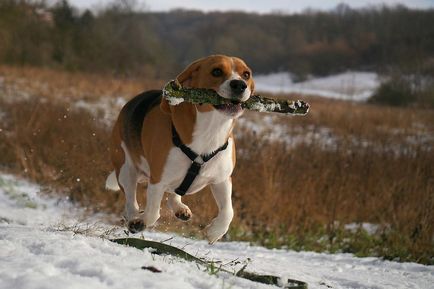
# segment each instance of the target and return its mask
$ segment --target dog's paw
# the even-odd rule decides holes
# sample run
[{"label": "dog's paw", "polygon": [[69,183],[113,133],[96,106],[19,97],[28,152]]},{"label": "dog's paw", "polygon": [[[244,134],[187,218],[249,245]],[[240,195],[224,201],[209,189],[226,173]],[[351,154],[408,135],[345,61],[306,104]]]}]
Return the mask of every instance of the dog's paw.
[{"label": "dog's paw", "polygon": [[142,218],[138,218],[136,219],[135,219],[128,221],[128,230],[132,233],[137,233],[143,231],[145,228],[145,224],[143,219]]},{"label": "dog's paw", "polygon": [[179,209],[176,213],[175,211],[175,216],[179,219],[183,221],[187,221],[191,219],[192,215],[192,214],[191,210],[187,207]]},{"label": "dog's paw", "polygon": [[229,227],[225,225],[218,222],[218,221],[215,220],[205,228],[205,236],[210,244],[214,244],[217,241],[227,232],[228,228]]}]

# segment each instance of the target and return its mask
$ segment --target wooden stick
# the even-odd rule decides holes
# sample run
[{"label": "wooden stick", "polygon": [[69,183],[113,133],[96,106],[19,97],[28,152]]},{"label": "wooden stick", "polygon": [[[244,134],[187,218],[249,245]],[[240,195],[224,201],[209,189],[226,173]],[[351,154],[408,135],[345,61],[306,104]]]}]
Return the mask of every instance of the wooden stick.
[{"label": "wooden stick", "polygon": [[[213,89],[184,88],[175,80],[171,80],[163,89],[163,95],[168,101],[170,105],[177,105],[185,101],[195,104],[209,104],[213,105],[236,104],[236,101],[221,97]],[[241,103],[242,108],[255,111],[264,112],[273,112],[296,115],[306,115],[309,110],[309,104],[300,100],[293,101],[287,100],[278,100],[257,95],[253,95],[246,101]]]}]

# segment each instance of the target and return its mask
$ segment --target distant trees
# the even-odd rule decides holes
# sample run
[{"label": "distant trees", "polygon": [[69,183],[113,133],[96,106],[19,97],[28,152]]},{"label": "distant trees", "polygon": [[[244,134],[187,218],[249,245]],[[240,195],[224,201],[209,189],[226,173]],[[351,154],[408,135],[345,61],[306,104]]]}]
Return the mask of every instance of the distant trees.
[{"label": "distant trees", "polygon": [[174,51],[177,61],[187,62],[199,56],[218,52],[239,55],[248,61],[256,72],[266,72],[282,70],[289,70],[301,77],[309,74],[324,75],[348,69],[382,70],[389,66],[405,65],[419,59],[426,59],[434,56],[434,10],[414,11],[401,7],[354,10],[342,5],[332,12],[312,12],[296,15],[262,15],[238,13],[205,13],[186,11],[174,11],[170,13],[148,14],[161,39],[171,47],[183,47],[183,49]]},{"label": "distant trees", "polygon": [[5,0],[0,2],[0,61],[3,63],[23,65],[21,64],[42,65],[50,61],[51,46],[49,44],[50,38],[49,23],[38,13],[40,5],[34,5],[30,6],[24,1]]},{"label": "distant trees", "polygon": [[403,68],[434,59],[434,10],[410,10],[402,6],[391,8],[385,7],[355,10],[341,4],[332,12],[308,12],[292,15],[277,14],[271,15],[246,14],[241,12],[213,13],[178,10],[166,13],[151,13],[134,11],[135,0],[126,0],[115,2],[96,14],[88,10],[80,13],[65,0],[60,1],[48,8],[45,4],[27,0],[1,0],[0,5],[0,63],[51,66],[68,69],[101,72],[128,76],[132,75],[161,78],[172,77],[192,60],[213,53],[222,53],[239,56],[246,60],[256,73],[290,70],[301,79],[310,74],[324,75],[350,69],[387,71],[394,67]]},{"label": "distant trees", "polygon": [[[35,4],[29,1],[5,0],[0,3],[0,62],[9,64],[50,66],[64,68],[70,70],[77,70],[112,73],[125,76],[134,74],[145,75],[150,78],[166,76],[172,64],[165,48],[149,24],[146,17],[129,9],[124,5],[114,5],[108,7],[97,15],[88,10],[81,14],[65,0],[59,1],[53,6],[49,8],[42,4]],[[40,10],[51,17],[41,17]]]}]

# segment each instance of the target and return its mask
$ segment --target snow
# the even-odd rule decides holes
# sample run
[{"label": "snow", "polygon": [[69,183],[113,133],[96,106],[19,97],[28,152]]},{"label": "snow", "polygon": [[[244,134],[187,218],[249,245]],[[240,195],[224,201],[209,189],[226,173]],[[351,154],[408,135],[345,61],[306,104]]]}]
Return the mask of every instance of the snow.
[{"label": "snow", "polygon": [[[334,151],[338,148],[340,143],[350,140],[354,151],[361,147],[369,147],[379,154],[389,154],[397,156],[407,155],[410,156],[416,156],[419,150],[429,152],[433,150],[432,143],[434,140],[434,136],[425,125],[419,123],[411,129],[392,128],[384,126],[378,126],[375,128],[378,132],[386,135],[391,138],[396,138],[396,142],[389,142],[387,146],[373,139],[358,135],[351,134],[341,135],[330,127],[326,126],[310,125],[290,125],[290,118],[285,121],[277,115],[268,114],[262,116],[250,114],[248,116],[238,119],[235,129],[237,134],[242,134],[246,132],[252,132],[267,140],[284,143],[289,150],[302,144],[309,145],[314,145],[319,147],[323,150]],[[418,144],[418,149],[413,148]],[[238,151],[242,154],[242,149]]]},{"label": "snow", "polygon": [[101,97],[98,101],[94,102],[90,102],[83,100],[79,100],[73,103],[73,107],[77,109],[82,109],[90,113],[100,122],[108,127],[112,126],[113,123],[116,119],[120,111],[127,101],[124,97],[119,97],[114,98],[106,97]]},{"label": "snow", "polygon": [[[204,267],[169,256],[156,256],[146,250],[142,251],[112,243],[100,235],[111,237],[121,236],[123,229],[102,223],[101,215],[88,216],[83,223],[84,210],[72,205],[69,200],[41,195],[39,186],[13,176],[0,173],[0,288],[48,288],[188,288],[276,288],[220,273],[216,275],[208,274]],[[357,258],[349,254],[331,254],[268,249],[241,242],[220,242],[214,245],[209,245],[204,241],[189,239],[180,236],[152,231],[147,231],[143,234],[149,239],[159,241],[170,239],[169,243],[183,248],[192,254],[212,260],[221,260],[226,263],[237,259],[240,263],[234,262],[225,266],[235,270],[247,262],[247,270],[307,281],[310,288],[430,288],[434,282],[434,266],[428,266],[412,263],[400,263],[381,260],[377,258]],[[141,269],[142,266],[153,266],[163,272],[157,273]]]},{"label": "snow", "polygon": [[370,235],[374,235],[379,229],[381,227],[377,224],[367,223],[349,223],[351,224],[347,224],[344,226],[346,230],[348,230],[352,232],[356,232],[357,230],[362,229]]},{"label": "snow", "polygon": [[291,74],[286,72],[274,73],[266,75],[258,75],[254,77],[256,90],[261,92],[280,93],[297,93],[307,95],[314,95],[329,98],[333,98],[346,100],[363,101],[367,100],[375,91],[381,83],[377,74],[369,72],[360,72],[350,71],[340,74],[317,78],[312,78],[302,82],[292,82]]},{"label": "snow", "polygon": [[269,140],[286,143],[288,150],[302,144],[315,144],[326,150],[331,150],[335,149],[340,140],[339,136],[334,133],[330,128],[323,126],[317,126],[309,125],[304,127],[295,125],[290,126],[284,123],[277,121],[276,116],[270,115],[269,114],[259,118],[242,118],[238,119],[236,129],[242,134],[244,130],[251,131],[260,136]]}]

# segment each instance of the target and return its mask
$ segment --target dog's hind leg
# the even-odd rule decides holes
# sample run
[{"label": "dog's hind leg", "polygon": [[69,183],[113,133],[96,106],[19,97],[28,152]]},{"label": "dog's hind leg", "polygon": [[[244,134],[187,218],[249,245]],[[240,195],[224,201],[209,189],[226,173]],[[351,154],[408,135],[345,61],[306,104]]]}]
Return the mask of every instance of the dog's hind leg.
[{"label": "dog's hind leg", "polygon": [[140,220],[139,207],[137,202],[136,193],[138,177],[138,173],[136,168],[130,155],[125,143],[121,142],[121,147],[124,153],[124,157],[123,158],[124,162],[116,172],[117,179],[119,186],[125,195],[126,202],[125,203],[125,216],[128,222],[128,228],[130,232],[135,233],[143,230],[144,228],[143,222],[137,222],[137,220]]},{"label": "dog's hind leg", "polygon": [[177,218],[183,221],[187,221],[192,217],[192,213],[188,206],[182,203],[181,196],[175,193],[170,193],[168,197],[168,202],[167,202],[169,207],[173,212]]},{"label": "dog's hind leg", "polygon": [[210,244],[212,244],[222,237],[227,231],[232,220],[233,216],[232,199],[231,201],[232,189],[232,183],[230,177],[227,180],[220,183],[214,184],[211,185],[211,190],[214,197],[216,201],[219,211],[217,217],[205,228],[206,236]]}]

